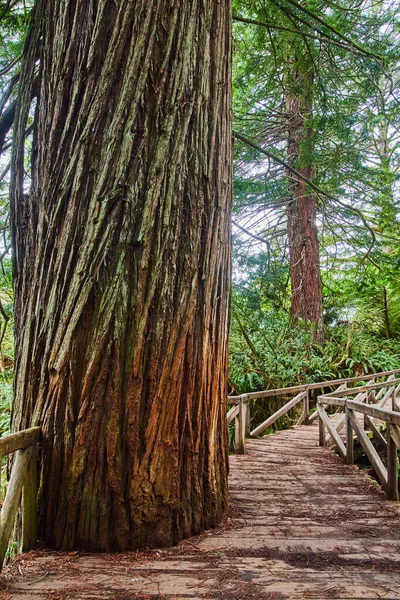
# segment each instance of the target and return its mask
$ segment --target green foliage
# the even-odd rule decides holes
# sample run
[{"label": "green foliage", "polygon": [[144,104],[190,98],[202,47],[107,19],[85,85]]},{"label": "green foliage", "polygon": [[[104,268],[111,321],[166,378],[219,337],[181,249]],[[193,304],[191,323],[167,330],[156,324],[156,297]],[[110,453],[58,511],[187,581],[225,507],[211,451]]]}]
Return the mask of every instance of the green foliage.
[{"label": "green foliage", "polygon": [[288,314],[284,310],[276,311],[260,303],[256,306],[254,297],[246,290],[236,288],[234,296],[230,354],[230,384],[232,393],[238,394],[256,390],[278,388],[339,378],[343,378],[400,368],[400,340],[386,339],[364,324],[344,321],[333,323],[326,328],[326,340],[324,346],[314,343],[308,324],[304,323],[294,326]]},{"label": "green foliage", "polygon": [[0,373],[0,436],[5,434],[9,432],[10,419],[12,402],[13,395],[12,384],[13,375],[11,370]]}]

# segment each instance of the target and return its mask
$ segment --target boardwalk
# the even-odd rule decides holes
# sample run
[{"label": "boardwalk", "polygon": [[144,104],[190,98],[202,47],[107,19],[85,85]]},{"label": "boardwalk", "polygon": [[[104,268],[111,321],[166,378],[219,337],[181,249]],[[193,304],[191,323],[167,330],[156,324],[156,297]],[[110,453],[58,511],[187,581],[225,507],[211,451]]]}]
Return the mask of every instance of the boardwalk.
[{"label": "boardwalk", "polygon": [[37,551],[22,557],[3,573],[3,597],[15,600],[128,600],[149,598],[182,599],[222,598],[227,600],[342,599],[400,598],[400,507],[386,497],[367,475],[341,463],[330,450],[318,447],[318,426],[303,426],[259,440],[247,441],[247,455],[231,457],[231,510],[224,527],[183,543],[173,549],[147,553],[106,556],[75,554],[55,554]]}]

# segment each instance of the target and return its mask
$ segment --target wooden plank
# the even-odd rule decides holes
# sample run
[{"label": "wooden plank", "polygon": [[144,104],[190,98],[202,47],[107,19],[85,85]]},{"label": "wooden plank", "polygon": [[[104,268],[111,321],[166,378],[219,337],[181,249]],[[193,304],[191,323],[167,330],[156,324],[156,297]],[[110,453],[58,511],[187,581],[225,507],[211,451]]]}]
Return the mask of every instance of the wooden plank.
[{"label": "wooden plank", "polygon": [[386,391],[383,398],[379,401],[378,406],[378,407],[382,408],[392,399],[394,390],[396,388],[393,386]]},{"label": "wooden plank", "polygon": [[[385,393],[385,388],[381,388],[376,394],[375,401],[377,403]],[[394,375],[391,375],[387,378],[386,383],[392,382],[393,381],[395,377]]]},{"label": "wooden plank", "polygon": [[239,411],[239,405],[235,405],[228,411],[227,416],[227,424],[229,425],[235,418],[238,415]]},{"label": "wooden plank", "polygon": [[295,396],[295,397],[288,402],[271,416],[250,433],[250,437],[256,437],[261,434],[269,427],[279,418],[291,410],[295,406],[305,397],[306,393],[303,391]]},{"label": "wooden plank", "polygon": [[342,459],[345,460],[346,456],[346,448],[343,442],[338,434],[335,429],[334,424],[330,420],[327,414],[323,408],[319,405],[317,409],[319,414],[320,421],[324,421],[323,422],[330,435],[334,441],[338,451]]},{"label": "wooden plank", "polygon": [[304,410],[303,410],[299,418],[295,424],[295,427],[302,425],[304,422],[305,415],[304,414]]},{"label": "wooden plank", "polygon": [[375,471],[378,478],[385,490],[387,492],[388,480],[387,471],[372,443],[359,423],[355,415],[352,411],[349,411],[349,416],[352,427],[356,434]]},{"label": "wooden plank", "polygon": [[[338,433],[345,427],[346,423],[346,417],[344,414],[337,422],[335,428]],[[362,402],[366,401],[368,397],[368,393],[366,392],[362,392],[358,394],[354,400],[357,401]],[[327,444],[329,448],[330,447],[336,443],[334,441],[331,435],[327,440]],[[372,379],[371,381],[371,385],[373,385],[376,379]],[[343,407],[339,407],[339,409],[343,410]],[[338,390],[336,391],[340,391],[342,390]]]},{"label": "wooden plank", "polygon": [[[347,389],[347,383],[345,383],[338,387],[336,391],[339,392],[344,390]],[[338,413],[344,411],[343,407],[338,407],[336,413]]]},{"label": "wooden plank", "polygon": [[303,424],[308,425],[309,425],[309,393],[311,393],[307,390],[306,389],[303,404],[303,409],[301,414],[297,422],[296,422],[295,426],[299,426]]},{"label": "wooden plank", "polygon": [[231,405],[237,405],[240,403],[241,397],[242,396],[228,396],[227,401],[228,406]]},{"label": "wooden plank", "polygon": [[37,542],[37,522],[38,518],[37,513],[37,494],[38,490],[37,481],[37,453],[36,446],[33,446],[32,452],[22,490],[22,551],[28,551],[34,548]]},{"label": "wooden plank", "polygon": [[318,412],[317,410],[309,416],[309,425],[313,423],[318,417]]},{"label": "wooden plank", "polygon": [[388,420],[386,429],[387,435],[387,467],[388,487],[387,492],[389,497],[393,500],[399,501],[398,482],[398,463],[397,448],[396,444],[393,439],[391,433],[391,428],[390,423]]},{"label": "wooden plank", "polygon": [[[336,423],[335,428],[338,433],[343,429],[346,423],[346,416],[343,414],[340,418]],[[357,401],[363,402],[367,397],[367,393],[366,392],[362,393],[361,393],[356,396]],[[331,435],[327,440],[327,444],[330,448],[333,444],[334,446],[334,441],[331,437]],[[339,406],[339,409],[344,410],[345,406]]]},{"label": "wooden plank", "polygon": [[346,406],[346,399],[344,398],[328,397],[325,395],[321,395],[323,396],[318,396],[317,403],[317,407],[318,405],[335,406],[339,406],[343,408],[343,410]]},{"label": "wooden plank", "polygon": [[295,386],[284,388],[275,389],[262,391],[258,392],[252,392],[248,394],[248,397],[253,400],[256,399],[268,397],[283,396],[294,394],[305,391],[307,386],[303,385],[299,386]]},{"label": "wooden plank", "polygon": [[6,455],[16,451],[20,449],[24,449],[37,443],[40,439],[40,434],[41,430],[40,427],[35,427],[8,435],[0,438],[0,455]]},{"label": "wooden plank", "polygon": [[14,524],[16,514],[20,504],[23,483],[26,476],[33,451],[33,446],[18,450],[8,486],[6,495],[1,512],[0,527],[0,569],[3,564]]},{"label": "wooden plank", "polygon": [[309,384],[307,385],[308,389],[318,389],[321,387],[329,387],[335,385],[340,385],[344,383],[355,383],[359,381],[369,381],[370,379],[390,376],[400,372],[400,368],[399,370],[388,371],[372,374],[360,376],[349,378],[345,378],[334,380]]},{"label": "wooden plank", "polygon": [[382,449],[386,450],[387,444],[386,440],[373,421],[373,419],[367,415],[365,415],[366,422],[368,427],[372,432],[375,439],[382,448]]},{"label": "wooden plank", "polygon": [[344,383],[338,387],[336,391],[343,391],[347,389],[347,387],[348,387],[346,382]]},{"label": "wooden plank", "polygon": [[390,429],[391,427],[391,434],[392,438],[396,445],[399,450],[400,450],[400,428],[396,425],[391,424]]},{"label": "wooden plank", "polygon": [[[376,401],[376,390],[372,390],[372,391],[368,393],[366,400],[367,403],[372,403],[373,405]],[[369,383],[372,385],[376,383],[376,379],[374,377]]]},{"label": "wooden plank", "polygon": [[354,444],[353,429],[351,424],[350,415],[351,410],[346,407],[345,411],[346,421],[346,463],[350,465],[354,463]]}]

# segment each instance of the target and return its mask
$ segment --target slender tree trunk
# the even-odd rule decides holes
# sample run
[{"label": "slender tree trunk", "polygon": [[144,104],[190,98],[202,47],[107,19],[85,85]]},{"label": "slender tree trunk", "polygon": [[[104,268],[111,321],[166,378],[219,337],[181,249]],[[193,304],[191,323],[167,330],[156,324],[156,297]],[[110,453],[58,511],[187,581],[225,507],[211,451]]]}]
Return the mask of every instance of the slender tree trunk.
[{"label": "slender tree trunk", "polygon": [[230,289],[231,145],[230,0],[146,0],[64,0],[41,0],[37,5],[36,20],[24,66],[23,80],[33,79],[34,47],[42,32],[40,79],[32,188],[28,199],[23,194],[23,157],[22,132],[29,104],[25,93],[17,110],[13,173],[12,210],[16,307],[16,371],[12,430],[40,424],[43,431],[40,503],[40,535],[47,545],[58,549],[119,550],[171,544],[218,523],[226,506],[227,446],[226,418],[228,313]]},{"label": "slender tree trunk", "polygon": [[383,287],[383,300],[385,331],[386,338],[389,339],[391,338],[391,332],[389,314],[388,300],[387,295],[387,291],[386,287]]},{"label": "slender tree trunk", "polygon": [[[291,198],[288,207],[288,234],[290,261],[291,289],[291,316],[296,323],[300,320],[311,322],[314,326],[314,337],[319,340],[323,339],[322,289],[321,280],[318,235],[316,220],[316,200],[314,194],[305,183],[288,172]],[[296,59],[291,67],[289,77],[291,78],[286,94],[287,144],[288,162],[308,180],[313,179],[312,154],[312,130],[310,125],[313,114],[313,99],[312,94],[313,80],[312,73],[302,73]]]}]

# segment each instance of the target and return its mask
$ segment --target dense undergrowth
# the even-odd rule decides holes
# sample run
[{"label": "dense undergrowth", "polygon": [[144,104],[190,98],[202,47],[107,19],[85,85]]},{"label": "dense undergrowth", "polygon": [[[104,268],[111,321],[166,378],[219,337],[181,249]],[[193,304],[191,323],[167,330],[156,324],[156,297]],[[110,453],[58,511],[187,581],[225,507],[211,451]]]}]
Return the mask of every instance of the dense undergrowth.
[{"label": "dense undergrowth", "polygon": [[0,374],[0,435],[7,433],[9,429],[12,401],[12,371],[8,370]]},{"label": "dense undergrowth", "polygon": [[306,324],[294,326],[287,315],[266,313],[259,324],[233,318],[231,332],[230,375],[229,380],[231,393],[238,394],[258,390],[285,387],[294,385],[356,376],[400,368],[400,340],[383,338],[360,324],[342,323],[325,327],[325,344],[314,343],[312,332]]}]

